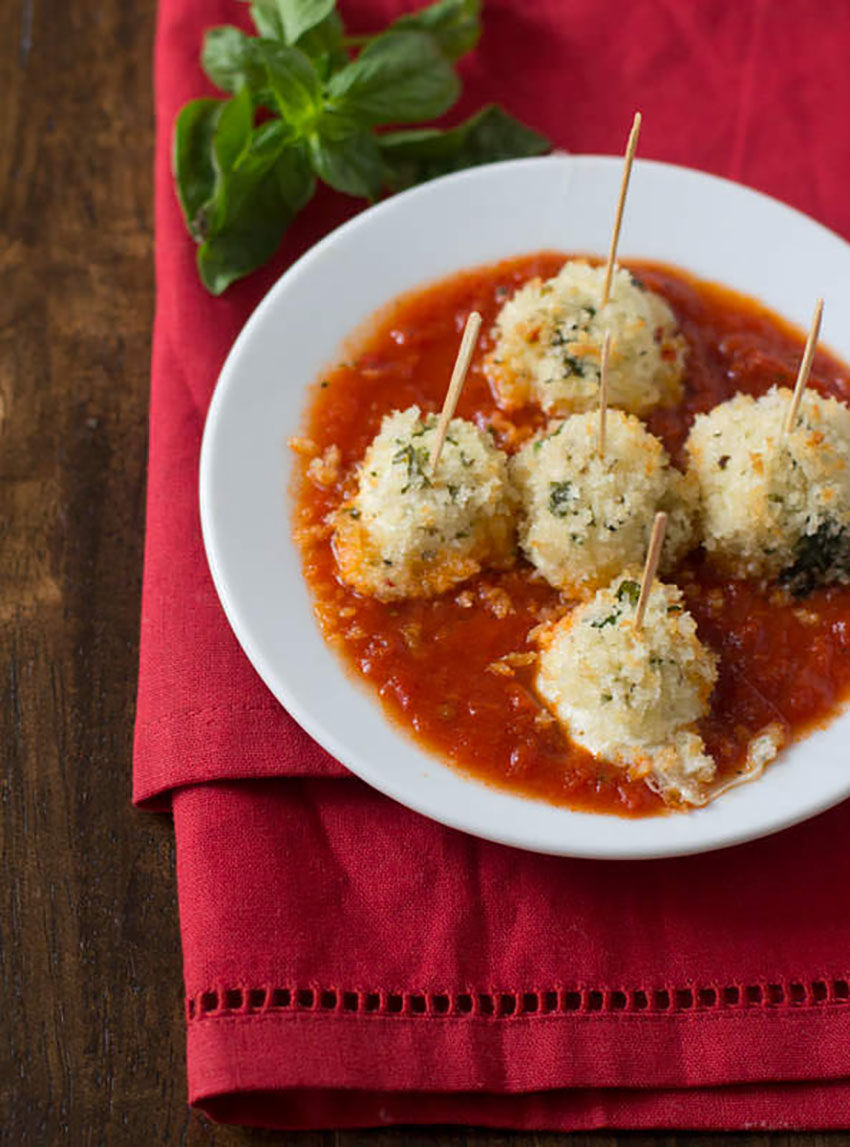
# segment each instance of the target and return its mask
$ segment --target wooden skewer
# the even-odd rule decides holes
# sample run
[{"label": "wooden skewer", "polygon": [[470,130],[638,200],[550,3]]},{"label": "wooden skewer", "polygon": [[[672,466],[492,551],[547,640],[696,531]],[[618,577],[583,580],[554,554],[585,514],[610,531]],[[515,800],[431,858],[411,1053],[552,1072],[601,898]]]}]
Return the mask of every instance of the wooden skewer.
[{"label": "wooden skewer", "polygon": [[466,376],[470,365],[482,324],[481,314],[473,310],[468,317],[437,427],[431,470],[433,476],[436,472],[450,423],[455,411]]},{"label": "wooden skewer", "polygon": [[601,307],[605,306],[609,299],[614,268],[626,197],[641,124],[641,112],[636,112],[627,144],[620,190],[607,264],[601,299]]},{"label": "wooden skewer", "polygon": [[637,605],[634,622],[636,629],[641,629],[653,582],[655,577],[661,554],[667,522],[667,514],[660,510],[656,515],[654,522]]},{"label": "wooden skewer", "polygon": [[606,429],[608,398],[608,372],[611,337],[611,332],[607,331],[604,337],[601,354],[600,375],[599,410],[599,425],[598,448],[600,458],[604,458],[606,446]]},{"label": "wooden skewer", "polygon": [[783,439],[792,431],[796,422],[804,391],[807,384],[820,331],[823,309],[823,299],[819,298],[816,303],[813,317],[791,400],[789,404],[782,430]]}]

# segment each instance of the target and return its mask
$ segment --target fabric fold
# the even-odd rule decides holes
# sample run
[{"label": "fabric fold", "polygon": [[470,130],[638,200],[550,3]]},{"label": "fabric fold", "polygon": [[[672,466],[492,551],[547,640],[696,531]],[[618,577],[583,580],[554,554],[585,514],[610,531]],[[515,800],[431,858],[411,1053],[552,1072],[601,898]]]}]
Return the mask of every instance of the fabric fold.
[{"label": "fabric fold", "polygon": [[[548,858],[507,849],[437,827],[350,779],[195,785],[176,794],[174,804],[186,984],[190,1091],[198,1104],[246,1103],[249,1092],[277,1092],[279,1126],[288,1124],[314,1091],[363,1093],[364,1113],[378,1093],[466,1094],[469,1123],[482,1119],[482,1095],[523,1096],[550,1090],[574,1101],[576,1091],[602,1089],[618,1120],[634,1091],[695,1089],[705,1093],[702,1118],[722,1127],[723,1089],[761,1084],[845,1081],[844,1105],[850,1098],[850,924],[835,917],[835,891],[850,875],[845,845],[850,810],[846,806],[777,838],[702,857],[629,865]],[[798,865],[801,854],[831,878],[815,887]],[[336,1096],[322,1125],[334,1125],[338,1104]],[[798,1126],[809,1126],[804,1103]]]}]

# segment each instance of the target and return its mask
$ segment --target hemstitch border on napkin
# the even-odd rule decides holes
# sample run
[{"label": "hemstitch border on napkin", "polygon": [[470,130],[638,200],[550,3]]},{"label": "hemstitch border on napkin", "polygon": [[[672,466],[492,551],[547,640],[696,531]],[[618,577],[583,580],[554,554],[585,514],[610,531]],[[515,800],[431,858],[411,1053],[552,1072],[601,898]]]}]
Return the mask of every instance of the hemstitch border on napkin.
[{"label": "hemstitch border on napkin", "polygon": [[519,990],[408,991],[404,990],[345,990],[334,987],[219,987],[198,992],[186,998],[186,1016],[189,1021],[236,1016],[276,1013],[329,1013],[436,1018],[482,1017],[505,1020],[518,1017],[590,1014],[706,1013],[728,1011],[822,1008],[829,1005],[850,1006],[850,974],[842,976],[745,985],[741,984],[627,989],[586,987]]}]

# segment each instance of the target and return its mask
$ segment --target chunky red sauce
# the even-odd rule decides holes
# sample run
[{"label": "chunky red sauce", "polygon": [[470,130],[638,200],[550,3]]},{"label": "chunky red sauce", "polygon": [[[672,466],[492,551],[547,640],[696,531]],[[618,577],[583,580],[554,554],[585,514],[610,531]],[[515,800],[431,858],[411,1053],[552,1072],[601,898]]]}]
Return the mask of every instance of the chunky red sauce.
[{"label": "chunky red sauce", "polygon": [[[311,482],[304,467],[298,486],[296,531],[320,626],[350,667],[374,687],[388,714],[410,730],[423,745],[454,766],[495,784],[576,808],[633,815],[662,812],[662,802],[645,787],[569,743],[557,726],[547,723],[530,685],[530,667],[505,678],[486,667],[509,652],[527,650],[526,635],[559,600],[557,592],[529,578],[531,567],[522,560],[511,573],[488,572],[438,599],[386,604],[360,597],[337,580],[326,517],[353,487],[354,469],[387,412],[417,403],[426,412],[440,409],[466,315],[478,308],[488,331],[504,299],[530,277],[556,274],[566,256],[547,252],[461,273],[404,297],[384,311],[350,351],[349,360],[328,371],[314,389],[304,432],[320,452],[335,444],[342,454],[339,475],[326,489]],[[781,721],[790,739],[827,720],[850,694],[850,588],[819,590],[800,602],[781,591],[723,579],[693,555],[675,575],[698,622],[700,638],[721,654],[720,678],[701,731],[723,777],[741,768],[748,740],[768,724]],[[631,262],[643,281],[668,299],[690,344],[685,398],[678,407],[653,413],[647,422],[677,460],[695,412],[707,411],[739,390],[760,394],[775,382],[792,386],[803,343],[800,333],[754,301],[666,266]],[[541,425],[544,417],[531,409],[508,421],[495,404],[479,365],[491,343],[482,338],[457,411],[460,416],[493,425],[501,445],[516,448],[516,432]],[[811,386],[850,402],[850,370],[823,352],[816,355]]]}]

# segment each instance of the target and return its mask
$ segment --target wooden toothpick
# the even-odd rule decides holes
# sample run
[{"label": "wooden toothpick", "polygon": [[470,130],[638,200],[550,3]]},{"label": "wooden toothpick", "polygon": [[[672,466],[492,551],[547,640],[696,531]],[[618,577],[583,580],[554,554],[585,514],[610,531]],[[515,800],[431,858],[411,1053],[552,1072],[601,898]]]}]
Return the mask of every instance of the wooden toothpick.
[{"label": "wooden toothpick", "polygon": [[641,124],[641,112],[636,112],[627,144],[622,178],[613,231],[611,239],[601,300],[601,307],[605,306],[609,299],[626,197]]},{"label": "wooden toothpick", "polygon": [[450,423],[455,411],[470,364],[481,328],[482,318],[478,312],[472,311],[468,317],[437,427],[431,470],[433,476],[436,472]]},{"label": "wooden toothpick", "polygon": [[820,331],[823,309],[823,299],[819,298],[816,303],[812,321],[791,400],[789,404],[782,430],[783,439],[792,431],[796,422],[804,391],[807,384]]},{"label": "wooden toothpick", "polygon": [[604,336],[601,353],[600,376],[599,409],[599,425],[598,448],[600,458],[604,458],[606,446],[606,429],[608,398],[608,372],[611,338],[611,334],[608,330]]},{"label": "wooden toothpick", "polygon": [[667,514],[660,510],[656,515],[654,522],[646,561],[641,584],[641,588],[634,621],[636,629],[641,629],[652,586],[655,577],[661,554],[667,522]]}]

